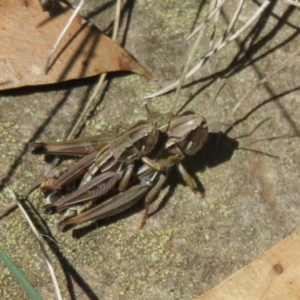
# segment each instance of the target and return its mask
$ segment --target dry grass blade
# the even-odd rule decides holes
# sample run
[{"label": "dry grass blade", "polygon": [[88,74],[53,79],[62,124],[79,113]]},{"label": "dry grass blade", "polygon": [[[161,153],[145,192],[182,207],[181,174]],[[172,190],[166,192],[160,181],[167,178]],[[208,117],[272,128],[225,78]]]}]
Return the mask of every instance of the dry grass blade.
[{"label": "dry grass blade", "polygon": [[219,2],[221,3],[217,3],[217,5],[214,9],[215,4],[216,5],[216,1],[212,1],[210,6],[208,14],[206,18],[191,34],[187,37],[185,41],[187,41],[191,38],[207,23],[214,15],[219,14],[220,10],[225,3],[225,0],[221,1]]},{"label": "dry grass blade", "polygon": [[45,73],[47,73],[52,63],[53,56],[57,48],[63,37],[64,36],[71,25],[75,18],[78,14],[83,5],[85,0],[80,0],[80,1],[73,12],[65,26],[62,30],[54,44],[49,54],[49,55],[45,68]]},{"label": "dry grass blade", "polygon": [[7,189],[11,196],[13,200],[17,203],[25,218],[30,226],[31,229],[34,234],[36,239],[39,244],[43,254],[50,273],[56,293],[57,299],[61,300],[64,298],[62,298],[57,279],[49,257],[45,248],[43,242],[40,237],[37,230],[31,220],[27,213],[19,201],[17,197],[9,187],[7,187]]},{"label": "dry grass blade", "polygon": [[[229,37],[223,38],[223,37],[216,42],[214,47],[208,53],[201,57],[199,61],[186,75],[186,79],[194,75],[202,66],[207,59],[211,58],[211,56],[222,49],[228,45],[236,39],[247,29],[254,23],[263,12],[270,3],[270,0],[265,0],[261,5],[256,12],[246,23],[246,24]],[[144,99],[156,97],[161,95],[172,90],[177,87],[181,80],[179,80],[162,89],[157,92],[150,95],[144,97]],[[240,6],[238,6],[236,12],[240,12]],[[235,18],[237,19],[239,15],[238,13],[235,13]],[[236,22],[234,19],[230,24],[230,26]],[[228,36],[228,30],[226,30]]]},{"label": "dry grass blade", "polygon": [[199,32],[197,39],[188,58],[182,73],[178,84],[177,87],[174,98],[174,105],[172,111],[174,115],[176,112],[176,106],[180,91],[186,77],[186,75],[194,57],[198,48],[204,33],[206,26],[207,25],[204,25]]},{"label": "dry grass blade", "polygon": [[[199,47],[202,38],[207,25],[209,20],[212,16],[215,16],[213,33],[212,31],[211,38],[210,48],[211,50],[213,46],[213,42],[218,21],[219,17],[220,10],[223,5],[226,1],[220,1],[220,3],[217,3],[217,6],[214,10],[215,1],[213,1],[210,7],[209,11],[209,15],[206,19],[202,24],[196,31],[195,29],[195,33],[199,31],[198,37],[197,38],[193,46],[186,63],[184,67],[184,69],[179,80],[178,86],[177,86],[174,98],[174,105],[172,110],[174,114],[175,112],[176,114],[176,106],[180,91],[183,84],[186,78],[186,75],[188,71],[195,56],[196,52]],[[224,33],[223,39],[225,39],[226,35],[229,33],[235,22],[239,13],[241,9],[241,5],[239,5],[234,17],[228,27],[225,34]],[[244,1],[242,0],[240,4]]]}]

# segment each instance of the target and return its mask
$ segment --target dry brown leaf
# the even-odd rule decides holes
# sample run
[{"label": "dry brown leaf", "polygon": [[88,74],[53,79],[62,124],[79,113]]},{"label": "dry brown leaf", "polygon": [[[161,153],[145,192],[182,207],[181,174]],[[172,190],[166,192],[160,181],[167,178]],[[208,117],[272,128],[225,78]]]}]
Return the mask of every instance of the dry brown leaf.
[{"label": "dry brown leaf", "polygon": [[44,70],[50,50],[63,27],[73,11],[68,7],[62,5],[59,14],[50,16],[49,13],[43,13],[38,1],[28,0],[2,0],[0,4],[0,38],[1,42],[0,49],[0,90],[30,85],[48,84],[97,75],[103,73],[117,71],[131,71],[150,79],[155,78],[132,58],[130,54],[117,44],[80,16],[77,16],[56,51],[52,65],[46,75]]}]

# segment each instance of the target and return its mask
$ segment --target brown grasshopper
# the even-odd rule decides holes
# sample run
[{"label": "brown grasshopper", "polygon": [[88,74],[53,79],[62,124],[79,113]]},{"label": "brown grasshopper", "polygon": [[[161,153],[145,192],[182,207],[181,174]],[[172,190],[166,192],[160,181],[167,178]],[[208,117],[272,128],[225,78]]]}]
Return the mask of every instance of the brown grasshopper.
[{"label": "brown grasshopper", "polygon": [[[141,158],[152,151],[156,144],[158,139],[158,130],[151,117],[149,110],[146,108],[151,119],[151,123],[147,122],[140,122],[115,138],[105,137],[103,141],[100,136],[77,139],[69,141],[54,143],[38,143],[31,145],[31,152],[35,154],[42,154],[79,155],[87,155],[76,163],[63,174],[54,180],[47,180],[42,185],[42,189],[45,194],[54,194],[68,184],[80,178],[84,175],[80,185],[84,186],[98,173],[102,173],[115,168],[121,168],[125,164],[125,170],[121,180],[114,180],[115,184],[119,181],[119,189],[124,190],[131,175],[133,169],[131,165],[134,160]],[[59,206],[49,204],[46,208],[46,213],[54,213]],[[59,204],[64,202],[59,200]],[[98,180],[98,184],[102,184]]]},{"label": "brown grasshopper", "polygon": [[[159,127],[160,133],[160,137],[156,146],[153,150],[147,157],[143,157],[143,162],[147,161],[148,163],[138,167],[131,179],[130,185],[132,185],[127,191],[118,193],[100,204],[74,217],[63,220],[59,225],[61,230],[70,224],[77,225],[89,221],[99,220],[119,213],[125,210],[136,203],[140,198],[147,194],[145,201],[145,212],[140,227],[141,229],[145,225],[148,215],[149,206],[161,189],[167,178],[170,168],[174,165],[176,165],[184,180],[194,192],[197,191],[196,184],[185,169],[181,162],[186,155],[193,155],[202,147],[206,140],[208,131],[207,124],[205,118],[191,112],[187,112],[181,115],[173,117],[168,124],[163,125]],[[83,189],[84,185],[75,192],[66,197],[75,204],[77,194]]]}]

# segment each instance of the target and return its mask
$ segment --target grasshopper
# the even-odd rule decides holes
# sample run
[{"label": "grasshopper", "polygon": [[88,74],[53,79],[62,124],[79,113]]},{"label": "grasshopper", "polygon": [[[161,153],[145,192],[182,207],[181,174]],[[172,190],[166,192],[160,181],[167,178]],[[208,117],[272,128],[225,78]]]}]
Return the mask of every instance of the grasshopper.
[{"label": "grasshopper", "polygon": [[[70,225],[77,225],[89,221],[93,221],[105,218],[122,212],[132,206],[145,195],[145,212],[140,227],[143,228],[148,217],[149,206],[161,189],[166,180],[171,168],[176,165],[184,180],[194,192],[198,191],[195,183],[183,166],[181,162],[186,155],[194,155],[204,144],[206,140],[208,132],[207,124],[205,118],[192,112],[187,112],[181,115],[173,117],[170,122],[159,127],[160,133],[158,142],[153,150],[147,157],[143,157],[143,164],[136,169],[130,183],[131,187],[127,191],[118,193],[110,198],[88,210],[74,217],[68,218],[59,223],[59,228],[63,230]],[[76,196],[83,187],[84,185],[78,189],[76,195],[67,196],[72,203],[76,202]]]},{"label": "grasshopper", "polygon": [[[152,151],[156,144],[158,139],[158,130],[156,124],[154,124],[150,113],[147,107],[146,108],[152,122],[139,122],[128,130],[114,138],[107,136],[106,135],[102,141],[101,136],[97,136],[88,138],[82,138],[69,141],[54,143],[40,143],[32,144],[30,148],[31,152],[35,154],[49,154],[74,155],[85,156],[76,163],[64,173],[56,179],[43,181],[42,190],[45,194],[54,194],[68,184],[84,176],[81,182],[80,186],[86,185],[96,174],[105,172],[115,168],[120,168],[126,165],[122,180],[114,180],[115,184],[119,181],[119,190],[125,190],[133,169],[131,165],[134,160],[138,159]],[[53,212],[50,205],[45,210],[48,214],[56,211],[53,205]],[[58,201],[64,206],[64,201]],[[59,212],[62,209],[58,208]]]}]

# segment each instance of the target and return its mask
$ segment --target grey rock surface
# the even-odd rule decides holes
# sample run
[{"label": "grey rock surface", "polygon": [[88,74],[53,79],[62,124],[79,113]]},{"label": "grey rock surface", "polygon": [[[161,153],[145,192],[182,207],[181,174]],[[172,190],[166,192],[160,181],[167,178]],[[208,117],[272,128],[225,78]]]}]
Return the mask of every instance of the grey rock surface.
[{"label": "grey rock surface", "polygon": [[[120,216],[63,234],[56,229],[57,217],[42,214],[43,201],[37,190],[30,197],[32,217],[44,236],[65,299],[192,299],[213,287],[235,271],[249,263],[292,232],[300,223],[299,193],[300,142],[298,137],[258,141],[286,134],[299,134],[299,59],[297,58],[276,76],[250,95],[229,122],[242,121],[225,137],[215,140],[213,133],[205,150],[187,160],[186,168],[200,180],[207,192],[204,199],[193,193],[182,182],[179,175],[175,174],[170,178],[171,192],[163,204],[153,203],[151,216],[143,230],[138,229],[142,214],[142,204]],[[119,40],[137,60],[160,79],[156,82],[149,82],[136,75],[110,75],[111,80],[103,99],[89,118],[81,134],[87,136],[111,129],[121,122],[132,124],[146,118],[145,103],[153,110],[165,115],[172,107],[173,93],[151,100],[142,100],[143,96],[155,91],[178,78],[191,46],[182,42],[206,11],[205,6],[198,17],[198,6],[195,1],[135,1],[128,9],[123,21]],[[226,80],[227,84],[205,116],[216,133],[237,101],[256,83],[299,48],[299,11],[279,1],[273,1],[266,13],[254,27],[211,59],[193,78],[193,82],[181,92],[180,105],[192,98],[187,107],[201,114],[209,107],[218,90]],[[41,177],[47,166],[42,157],[36,157],[25,153],[27,143],[34,141],[52,141],[64,139],[81,109],[95,80],[91,79],[44,87],[30,87],[0,93],[0,151],[1,159],[0,182],[8,184],[15,192],[21,193]],[[1,246],[46,299],[55,299],[54,289],[40,249],[20,211],[15,210],[0,220]],[[27,295],[21,289],[6,268],[0,263],[0,299],[26,299]],[[113,17],[113,6],[93,16],[92,20],[102,28],[103,22]],[[241,26],[257,8],[257,2],[248,1],[237,26]],[[276,158],[258,153],[235,149],[235,138],[251,133],[256,126],[266,120],[253,134],[237,140],[240,148],[248,148],[280,157]],[[3,209],[12,200],[2,184],[0,196],[0,205]],[[84,13],[89,14],[101,7],[98,1],[86,1]],[[235,6],[227,5],[222,15],[222,26],[230,20]],[[207,39],[200,49],[203,54],[209,48]]]}]

